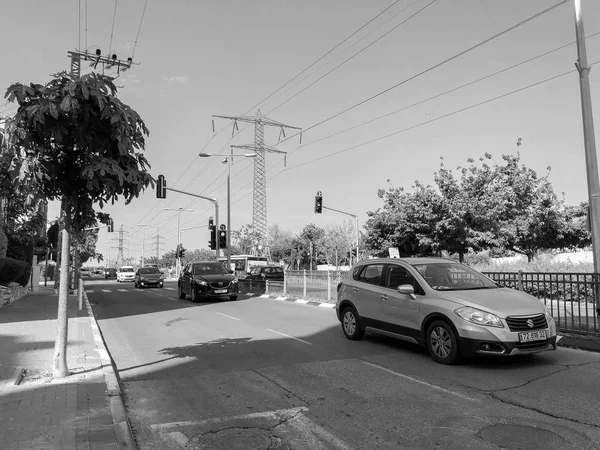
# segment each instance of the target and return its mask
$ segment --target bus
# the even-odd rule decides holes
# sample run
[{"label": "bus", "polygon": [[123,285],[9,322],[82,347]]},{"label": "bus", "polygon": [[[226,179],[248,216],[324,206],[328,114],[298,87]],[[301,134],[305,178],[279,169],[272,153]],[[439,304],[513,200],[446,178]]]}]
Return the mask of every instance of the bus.
[{"label": "bus", "polygon": [[[251,271],[254,266],[264,266],[268,265],[268,258],[266,257],[250,255],[232,255],[230,256],[232,268],[231,268],[239,278],[243,278]],[[226,267],[227,263],[227,256],[223,257],[219,257],[218,261],[223,263]]]}]

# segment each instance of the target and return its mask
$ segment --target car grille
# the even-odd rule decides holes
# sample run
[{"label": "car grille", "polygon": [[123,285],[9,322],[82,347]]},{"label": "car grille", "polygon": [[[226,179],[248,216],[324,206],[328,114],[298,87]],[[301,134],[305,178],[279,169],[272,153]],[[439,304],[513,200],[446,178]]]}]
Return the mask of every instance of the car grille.
[{"label": "car grille", "polygon": [[509,327],[510,331],[516,332],[523,331],[527,331],[539,329],[543,329],[548,327],[546,316],[543,314],[532,316],[510,317],[506,317],[506,321]]},{"label": "car grille", "polygon": [[218,283],[220,282],[212,282],[214,283],[209,283],[209,286],[214,289],[224,289],[229,287],[230,283],[228,282],[221,282],[221,284]]}]

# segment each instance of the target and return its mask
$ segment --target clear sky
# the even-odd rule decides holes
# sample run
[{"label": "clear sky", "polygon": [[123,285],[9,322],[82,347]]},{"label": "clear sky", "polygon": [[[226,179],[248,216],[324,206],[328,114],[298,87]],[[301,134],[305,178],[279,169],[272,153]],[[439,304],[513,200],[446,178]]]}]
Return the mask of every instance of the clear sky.
[{"label": "clear sky", "polygon": [[[556,4],[558,0],[437,0],[407,21],[432,0],[271,0],[167,1],[149,0],[133,57],[138,64],[117,79],[121,99],[139,112],[150,130],[146,151],[153,176],[164,174],[169,187],[219,199],[222,223],[226,217],[226,168],[219,158],[198,158],[198,152],[227,153],[231,144],[252,144],[253,130],[240,122],[240,133],[232,139],[232,123],[216,119],[213,134],[212,115],[254,115],[259,107],[268,118],[307,130],[302,134],[278,143],[279,129],[265,129],[266,143],[288,153],[286,168],[281,154],[267,154],[268,222],[297,233],[307,224],[340,223],[350,218],[331,212],[313,214],[314,194],[322,190],[324,206],[358,214],[362,227],[368,211],[381,207],[376,190],[391,186],[410,189],[415,180],[431,185],[441,157],[451,170],[489,152],[499,164],[503,153],[515,154],[517,138],[523,138],[519,149],[523,163],[544,177],[550,165],[553,188],[571,204],[588,200],[578,76],[576,72],[461,112],[455,112],[575,69],[576,49],[575,44],[413,107],[407,107],[576,41],[572,0],[512,31],[335,118],[315,125],[469,48]],[[5,36],[0,84],[3,90],[14,82],[47,82],[52,73],[69,69],[68,50],[101,48],[104,54],[115,52],[123,60],[132,54],[146,0],[117,0],[109,0],[4,1],[0,18],[0,28]],[[215,212],[210,202],[168,192],[166,200],[158,200],[151,189],[127,205],[122,201],[104,208],[125,231],[125,256],[141,256],[156,253],[156,231],[159,226],[161,252],[175,248],[177,241],[177,213],[162,208],[194,209],[181,214],[181,228],[201,227],[182,231],[183,246],[190,249],[208,247],[207,219]],[[232,170],[232,229],[252,222],[253,159],[235,158]],[[589,62],[600,61],[600,36],[589,36],[600,31],[600,1],[582,0]],[[268,100],[262,101],[392,4],[391,8]],[[596,125],[600,120],[600,65],[590,72]],[[100,231],[99,250],[106,253],[118,235]],[[391,115],[327,139],[323,138],[387,114]],[[15,108],[2,102],[0,114],[11,115]],[[49,220],[58,216],[58,204],[51,204]],[[150,225],[143,234],[139,224]]]}]

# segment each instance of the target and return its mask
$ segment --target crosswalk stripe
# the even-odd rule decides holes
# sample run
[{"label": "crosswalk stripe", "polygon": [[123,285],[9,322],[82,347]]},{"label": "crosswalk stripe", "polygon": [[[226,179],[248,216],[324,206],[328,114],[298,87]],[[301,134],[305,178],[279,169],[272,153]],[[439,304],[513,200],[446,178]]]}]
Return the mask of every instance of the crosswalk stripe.
[{"label": "crosswalk stripe", "polygon": [[112,291],[106,289],[102,289],[102,292],[109,293]]},{"label": "crosswalk stripe", "polygon": [[96,291],[92,290],[88,290],[90,289],[86,290],[86,293],[93,293]]},{"label": "crosswalk stripe", "polygon": [[172,290],[176,290],[176,288],[170,287],[166,287],[163,289]]},{"label": "crosswalk stripe", "polygon": [[129,292],[129,290],[125,289],[118,289],[119,292]]}]

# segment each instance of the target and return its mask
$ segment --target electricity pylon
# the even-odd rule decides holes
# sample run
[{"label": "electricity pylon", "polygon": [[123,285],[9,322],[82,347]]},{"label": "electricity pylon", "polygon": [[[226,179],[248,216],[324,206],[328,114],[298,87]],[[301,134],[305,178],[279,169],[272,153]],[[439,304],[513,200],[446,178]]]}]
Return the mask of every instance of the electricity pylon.
[{"label": "electricity pylon", "polygon": [[[285,138],[285,128],[292,129],[301,130],[301,128],[291,126],[280,123],[263,116],[259,109],[255,116],[241,116],[235,117],[227,116],[213,115],[213,118],[222,118],[234,121],[233,134],[238,129],[237,122],[253,123],[255,132],[254,137],[254,145],[234,145],[231,147],[244,149],[252,151],[256,153],[254,160],[253,213],[253,220],[252,222],[253,230],[258,236],[259,241],[256,244],[255,250],[257,255],[265,256],[269,256],[269,250],[267,232],[267,207],[266,184],[266,161],[265,154],[266,152],[287,154],[287,153],[264,144],[264,125],[278,127]],[[214,130],[214,119],[213,121],[213,132]]]}]

